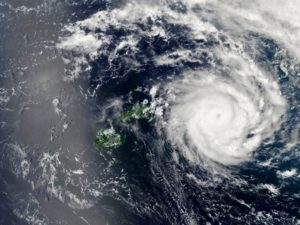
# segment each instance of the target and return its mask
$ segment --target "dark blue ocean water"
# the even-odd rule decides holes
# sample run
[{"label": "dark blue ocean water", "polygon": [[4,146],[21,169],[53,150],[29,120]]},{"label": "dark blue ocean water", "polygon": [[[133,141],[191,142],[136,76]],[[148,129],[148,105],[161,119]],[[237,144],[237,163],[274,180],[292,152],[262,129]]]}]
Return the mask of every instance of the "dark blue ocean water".
[{"label": "dark blue ocean water", "polygon": [[[275,141],[268,144],[262,144],[255,153],[252,160],[241,165],[224,168],[231,172],[229,177],[213,176],[201,167],[192,165],[182,156],[175,163],[171,154],[181,149],[173,149],[163,135],[158,134],[154,124],[146,119],[142,119],[125,124],[118,119],[119,107],[107,106],[114,99],[121,99],[126,110],[146,99],[150,101],[149,88],[158,83],[163,85],[179,77],[187,70],[207,70],[213,67],[212,62],[222,64],[217,55],[208,55],[213,46],[226,46],[226,36],[216,39],[212,36],[205,39],[192,39],[188,36],[190,27],[179,24],[172,24],[162,18],[155,21],[151,19],[136,25],[140,30],[148,31],[156,24],[160,24],[168,33],[170,38],[166,40],[159,36],[140,36],[135,51],[126,46],[118,51],[112,60],[111,54],[123,38],[136,34],[136,30],[112,27],[105,30],[99,29],[98,34],[110,36],[112,40],[100,50],[104,52],[93,59],[86,57],[91,70],[82,73],[80,78],[72,84],[63,85],[57,89],[60,95],[67,95],[70,100],[73,92],[67,93],[68,90],[96,94],[74,100],[95,117],[105,115],[100,122],[88,125],[85,131],[88,141],[92,142],[94,131],[97,127],[113,125],[117,131],[126,136],[124,145],[114,150],[102,149],[91,145],[75,143],[87,156],[83,162],[90,173],[86,177],[87,184],[101,192],[100,196],[93,197],[94,206],[86,209],[76,209],[69,207],[67,199],[63,202],[47,192],[47,185],[37,183],[44,170],[38,166],[44,151],[55,153],[62,145],[64,150],[60,150],[60,161],[66,164],[65,168],[76,168],[68,142],[76,142],[62,135],[60,142],[52,145],[43,135],[43,123],[48,130],[48,120],[43,116],[50,110],[51,103],[48,92],[41,91],[29,93],[35,86],[23,90],[18,83],[27,82],[32,85],[44,70],[51,71],[47,76],[54,87],[58,78],[63,76],[64,68],[61,57],[72,60],[77,57],[76,52],[58,51],[54,47],[61,37],[69,34],[62,30],[64,25],[88,18],[94,13],[124,6],[124,2],[114,1],[65,1],[46,3],[42,1],[5,1],[0,4],[0,81],[1,87],[9,89],[13,87],[17,90],[17,98],[0,108],[0,118],[6,125],[0,129],[0,191],[0,224],[38,224],[38,219],[42,220],[41,224],[101,224],[124,225],[243,224],[296,224],[299,219],[300,185],[299,176],[284,179],[278,176],[278,172],[300,167],[299,152],[299,143],[284,152],[299,124],[299,110],[300,92],[296,77],[300,75],[300,67],[288,52],[282,51],[282,47],[274,40],[261,34],[250,32],[245,34],[245,50],[258,65],[273,74],[279,82],[281,90],[290,107],[286,114],[287,119],[275,135]],[[26,153],[31,165],[29,175],[24,178],[14,169],[18,159],[8,147],[12,143],[18,143],[26,147]],[[179,59],[176,64],[158,65],[154,62],[159,56],[179,50],[187,50],[191,51],[200,46],[205,52],[194,54],[192,58]],[[85,182],[84,179],[64,182],[69,179],[66,175],[64,167],[57,163],[57,182],[66,190],[79,192],[75,183]],[[23,118],[20,109],[23,101],[27,100],[30,94],[32,107],[39,107],[39,102],[50,101],[36,114]],[[39,13],[33,12],[26,14],[15,13],[10,9],[22,5],[36,7],[42,4],[46,4]],[[273,194],[268,189],[258,188],[262,184],[269,184],[281,190],[279,194]],[[175,4],[169,9],[187,14],[183,4]],[[279,65],[283,62],[289,66],[288,77]],[[40,116],[40,120],[32,125],[30,121]],[[23,76],[17,68],[27,68]],[[68,113],[77,114],[71,110],[78,108],[70,106]],[[43,62],[34,64],[40,57],[44,58]],[[37,55],[41,50],[45,52],[43,56]],[[269,162],[268,166],[262,166],[264,162]],[[39,187],[33,189],[32,183]],[[202,185],[196,181],[201,179]]]}]

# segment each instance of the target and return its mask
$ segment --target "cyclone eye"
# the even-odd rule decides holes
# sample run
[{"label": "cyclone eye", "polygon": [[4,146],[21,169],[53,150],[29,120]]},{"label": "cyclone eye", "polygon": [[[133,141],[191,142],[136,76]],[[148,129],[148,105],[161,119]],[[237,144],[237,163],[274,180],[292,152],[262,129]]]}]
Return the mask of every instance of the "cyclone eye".
[{"label": "cyclone eye", "polygon": [[219,112],[215,114],[216,119],[221,119],[222,115],[220,112]]}]

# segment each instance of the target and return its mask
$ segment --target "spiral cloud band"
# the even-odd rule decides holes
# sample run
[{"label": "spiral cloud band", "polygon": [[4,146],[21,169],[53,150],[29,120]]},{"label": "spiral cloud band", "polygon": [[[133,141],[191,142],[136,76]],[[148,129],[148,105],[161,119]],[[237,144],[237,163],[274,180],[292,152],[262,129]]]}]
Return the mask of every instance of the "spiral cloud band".
[{"label": "spiral cloud band", "polygon": [[215,74],[195,71],[188,73],[180,80],[171,84],[169,88],[170,96],[172,103],[166,128],[168,137],[171,143],[173,143],[182,150],[185,156],[191,161],[196,162],[203,157],[207,157],[216,162],[226,165],[230,165],[237,164],[248,159],[251,154],[257,149],[263,140],[270,138],[280,125],[281,118],[285,111],[286,104],[284,99],[281,95],[278,84],[273,79],[258,68],[248,58],[233,54],[228,54],[223,59],[224,67],[229,69],[229,73],[224,76],[220,71]]},{"label": "spiral cloud band", "polygon": [[[78,77],[81,70],[91,68],[87,62],[103,57],[110,62],[122,62],[126,69],[140,71],[142,66],[147,64],[149,59],[156,67],[171,68],[182,74],[180,79],[172,77],[167,86],[158,94],[167,95],[166,112],[163,116],[163,124],[159,118],[156,129],[160,132],[162,123],[169,143],[177,147],[179,153],[184,155],[189,161],[203,165],[199,161],[205,162],[204,157],[225,165],[232,165],[248,160],[260,146],[273,138],[275,133],[281,126],[288,104],[281,94],[280,87],[276,80],[277,75],[268,68],[264,68],[255,61],[256,54],[260,56],[267,54],[255,46],[262,44],[262,39],[271,40],[283,49],[288,49],[293,57],[297,57],[299,53],[292,50],[299,49],[300,41],[294,28],[299,27],[298,16],[295,11],[289,19],[290,9],[297,1],[292,1],[281,9],[285,13],[280,12],[274,5],[282,5],[278,0],[265,2],[254,1],[246,4],[240,0],[232,1],[230,5],[227,1],[202,0],[198,1],[188,0],[180,4],[176,1],[160,1],[150,6],[147,1],[129,1],[124,7],[114,9],[109,12],[100,11],[88,18],[66,27],[66,32],[70,34],[63,38],[57,48],[75,52],[79,57],[74,60],[75,69],[70,72],[69,80]],[[123,34],[115,36],[110,32],[111,27]],[[185,63],[198,66],[192,71]],[[185,27],[184,32],[177,33],[177,27]],[[168,75],[162,68],[162,76]],[[140,29],[140,24],[145,24],[144,29]],[[285,72],[284,64],[280,64]],[[282,26],[288,22],[289,26]],[[266,48],[269,43],[264,43]],[[161,83],[155,85],[160,87]]]}]

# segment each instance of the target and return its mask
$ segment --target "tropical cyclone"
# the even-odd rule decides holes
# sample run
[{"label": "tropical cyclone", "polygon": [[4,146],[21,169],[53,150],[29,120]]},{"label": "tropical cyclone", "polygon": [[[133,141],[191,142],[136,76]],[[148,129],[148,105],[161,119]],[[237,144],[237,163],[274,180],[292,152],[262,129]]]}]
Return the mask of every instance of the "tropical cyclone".
[{"label": "tropical cyclone", "polygon": [[[212,160],[224,164],[236,164],[247,160],[251,155],[259,146],[263,140],[272,137],[273,133],[280,127],[280,122],[286,107],[286,101],[281,95],[278,84],[265,72],[256,67],[251,60],[232,53],[224,54],[223,62],[220,69],[219,74],[214,74],[208,71],[196,71],[188,72],[180,79],[169,84],[169,94],[171,101],[170,110],[166,125],[166,130],[169,140],[183,151],[184,155],[192,162],[197,162],[202,157],[207,157]],[[226,69],[229,72],[224,76],[221,71]]]},{"label": "tropical cyclone", "polygon": [[[244,15],[233,9],[239,6],[240,1],[234,1],[232,6],[226,4],[222,1],[210,1],[185,1],[183,5],[173,1],[169,4],[161,0],[153,6],[139,1],[131,1],[123,7],[109,11],[100,11],[88,18],[65,27],[70,34],[57,46],[62,49],[82,54],[82,58],[77,58],[75,65],[88,64],[88,60],[94,61],[104,55],[111,61],[130,62],[130,69],[139,70],[149,59],[149,54],[144,53],[145,49],[141,49],[143,40],[147,39],[152,40],[159,39],[167,43],[181,43],[180,38],[183,38],[166,24],[175,24],[185,28],[185,36],[192,47],[181,45],[176,48],[172,47],[167,51],[157,54],[151,53],[156,66],[163,66],[176,67],[181,70],[179,77],[175,77],[170,81],[158,81],[167,84],[162,95],[169,93],[165,103],[170,106],[164,116],[164,128],[168,141],[178,149],[189,161],[200,164],[200,160],[208,159],[226,165],[234,165],[249,160],[255,151],[264,143],[271,142],[275,132],[281,127],[281,123],[288,108],[288,104],[282,94],[275,74],[257,63],[252,55],[258,54],[256,49],[249,50],[249,41],[246,34],[261,34],[261,37],[270,36],[279,44],[288,49],[296,49],[299,42],[296,36],[290,36],[291,41],[284,39],[282,33],[290,32],[290,28],[298,26],[297,21],[291,21],[291,26],[285,26],[285,30],[280,30],[280,25],[269,18],[275,18],[282,23],[287,22],[270,7],[270,15],[265,16],[265,11],[257,8],[252,4],[243,4]],[[107,31],[112,27],[117,30],[125,30],[120,38]],[[185,68],[185,62],[197,63],[201,68]],[[111,43],[115,46],[115,50],[110,51]],[[268,28],[264,22],[264,16],[268,21]],[[145,24],[144,29],[140,29],[140,24]],[[88,41],[81,41],[83,35]],[[123,49],[124,55],[118,54]],[[157,123],[159,130],[162,123]],[[148,7],[141,7],[144,3]],[[289,5],[284,9],[289,10]],[[75,73],[81,70],[78,68]]]}]

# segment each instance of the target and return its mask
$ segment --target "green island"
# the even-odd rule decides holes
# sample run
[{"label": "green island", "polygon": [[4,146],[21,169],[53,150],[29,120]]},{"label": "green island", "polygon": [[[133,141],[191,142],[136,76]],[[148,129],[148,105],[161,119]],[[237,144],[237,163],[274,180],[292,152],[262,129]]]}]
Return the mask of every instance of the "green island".
[{"label": "green island", "polygon": [[149,119],[147,120],[152,121],[153,119],[150,112],[150,107],[148,106],[136,106],[122,114],[121,119],[122,121],[127,123],[128,122],[132,122],[134,120],[145,119]]},{"label": "green island", "polygon": [[[123,145],[125,138],[125,136],[117,132],[116,132],[114,128],[110,128],[110,129],[99,130],[96,135],[95,140],[94,138],[94,143],[97,147],[112,148],[116,149],[122,145]],[[125,123],[129,123],[135,120],[143,119],[147,119],[150,123],[153,119],[153,115],[150,110],[149,106],[142,105],[142,106],[138,105],[133,107],[129,110],[124,112],[121,116],[121,121]]]},{"label": "green island", "polygon": [[102,130],[98,131],[96,137],[94,141],[95,145],[99,147],[110,148],[117,148],[121,146],[124,142],[125,137],[115,131],[113,128],[109,128],[111,129]]}]

